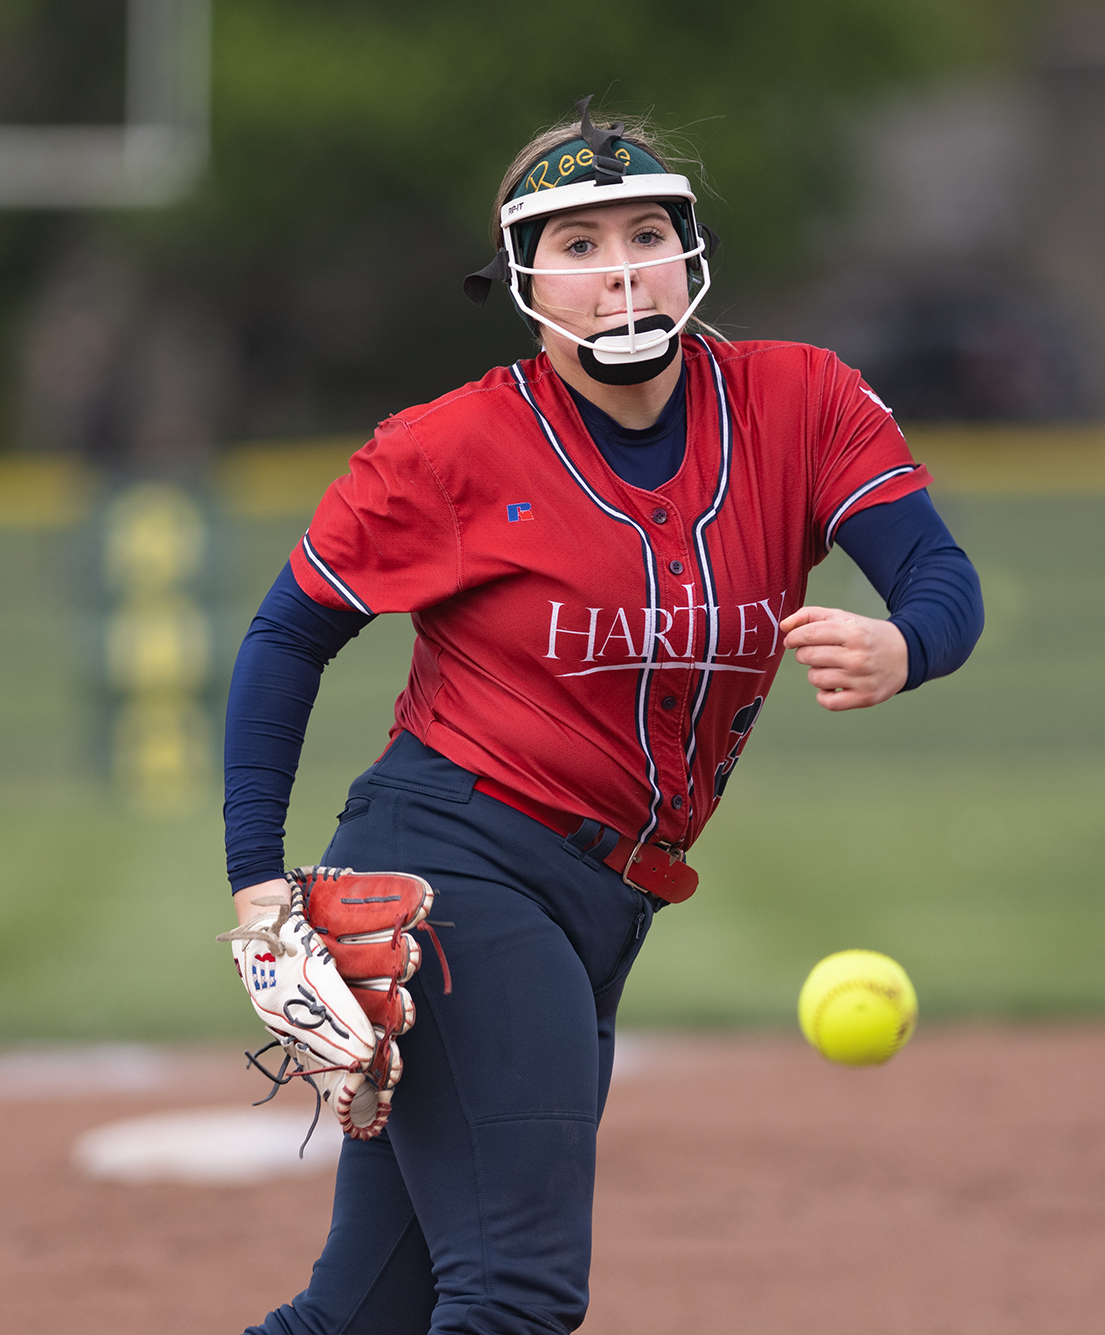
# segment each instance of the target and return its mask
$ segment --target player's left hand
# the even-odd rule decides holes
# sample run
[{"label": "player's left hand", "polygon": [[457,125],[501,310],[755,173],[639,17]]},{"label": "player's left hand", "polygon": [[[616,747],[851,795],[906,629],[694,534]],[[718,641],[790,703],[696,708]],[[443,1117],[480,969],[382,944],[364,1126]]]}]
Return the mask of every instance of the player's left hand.
[{"label": "player's left hand", "polygon": [[908,649],[902,633],[892,622],[863,616],[841,609],[805,606],[780,622],[785,648],[796,650],[796,660],[808,668],[807,679],[817,691],[817,701],[824,708],[835,711],[869,707],[885,701],[902,689],[908,677]]}]

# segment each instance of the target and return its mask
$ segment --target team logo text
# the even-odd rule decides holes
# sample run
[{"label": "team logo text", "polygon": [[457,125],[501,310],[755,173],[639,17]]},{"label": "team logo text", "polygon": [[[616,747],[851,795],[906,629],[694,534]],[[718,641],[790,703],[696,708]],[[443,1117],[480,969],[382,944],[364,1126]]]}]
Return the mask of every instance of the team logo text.
[{"label": "team logo text", "polygon": [[764,664],[775,656],[781,643],[780,626],[786,593],[725,608],[696,602],[694,583],[683,585],[686,600],[669,608],[613,608],[591,607],[572,613],[564,603],[551,600],[546,659],[595,665],[558,674],[568,676],[639,667],[645,663],[662,668],[683,667],[698,670],[761,673],[765,666],[752,666],[751,660]]}]

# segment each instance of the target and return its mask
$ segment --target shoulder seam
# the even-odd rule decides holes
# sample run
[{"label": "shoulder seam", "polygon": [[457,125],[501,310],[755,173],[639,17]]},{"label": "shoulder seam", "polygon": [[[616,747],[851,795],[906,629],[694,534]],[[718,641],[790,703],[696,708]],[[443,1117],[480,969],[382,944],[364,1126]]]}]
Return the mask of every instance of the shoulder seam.
[{"label": "shoulder seam", "polygon": [[788,341],[781,341],[767,346],[744,350],[734,351],[727,354],[715,352],[716,359],[720,363],[751,358],[755,356],[777,351],[812,346]]},{"label": "shoulder seam", "polygon": [[457,553],[456,564],[456,585],[455,592],[460,592],[463,586],[463,547],[460,521],[456,508],[440,475],[408,423],[400,417],[391,420],[401,423],[409,438],[421,457],[438,487],[450,513],[453,522]]},{"label": "shoulder seam", "polygon": [[455,392],[428,406],[424,412],[410,419],[403,413],[396,414],[391,420],[400,421],[408,428],[418,424],[449,406],[462,403],[467,398],[481,395],[498,393],[505,389],[517,392],[517,388],[513,383],[505,381],[497,385],[473,388],[460,393]]},{"label": "shoulder seam", "polygon": [[[816,475],[820,475],[821,463],[822,429],[824,394],[828,368],[830,363],[828,358],[823,358],[819,380],[816,417],[815,422],[817,435],[816,450]],[[811,550],[819,540],[826,556],[831,549],[829,538],[829,529],[827,525],[825,533],[815,535],[811,530]],[[815,513],[819,494],[816,485],[809,497],[811,518]]]}]

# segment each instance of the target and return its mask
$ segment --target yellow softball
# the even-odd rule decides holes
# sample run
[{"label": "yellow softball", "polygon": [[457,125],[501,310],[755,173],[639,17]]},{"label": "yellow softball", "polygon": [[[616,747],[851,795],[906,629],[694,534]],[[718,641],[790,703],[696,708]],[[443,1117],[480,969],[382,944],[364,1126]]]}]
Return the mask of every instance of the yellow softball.
[{"label": "yellow softball", "polygon": [[878,952],[854,949],[837,952],[820,961],[812,970],[801,991],[797,1010],[801,1029],[809,1043],[833,1061],[851,1065],[873,1065],[885,1062],[909,1040],[917,1022],[917,998],[910,979],[896,961]]}]

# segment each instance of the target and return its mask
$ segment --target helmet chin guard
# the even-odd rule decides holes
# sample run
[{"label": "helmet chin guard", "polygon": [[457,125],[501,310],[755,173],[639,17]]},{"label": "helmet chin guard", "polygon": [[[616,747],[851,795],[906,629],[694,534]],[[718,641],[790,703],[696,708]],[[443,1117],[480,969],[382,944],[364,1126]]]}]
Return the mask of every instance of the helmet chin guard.
[{"label": "helmet chin guard", "polygon": [[[650,153],[620,136],[625,128],[618,122],[605,131],[593,126],[588,113],[589,97],[577,103],[582,115],[579,135],[553,148],[525,174],[499,214],[504,245],[490,265],[465,279],[465,293],[482,307],[495,280],[507,283],[518,311],[534,331],[541,324],[577,345],[580,364],[590,377],[607,384],[638,384],[654,378],[673,362],[679,347],[679,335],[711,287],[709,260],[718,242],[712,231],[698,224],[694,212],[695,197],[686,177],[668,172]],[[555,213],[635,200],[660,203],[671,216],[684,245],[679,254],[631,264],[540,269],[524,263],[548,218]],[[583,338],[536,310],[528,299],[534,275],[567,276],[621,273],[627,305],[627,324]],[[692,300],[679,320],[658,314],[635,318],[631,274],[642,269],[672,263],[685,263]]]},{"label": "helmet chin guard", "polygon": [[[578,347],[578,359],[585,372],[592,378],[604,384],[619,385],[639,384],[655,378],[673,362],[679,347],[677,335],[672,335],[676,324],[669,316],[658,314],[646,317],[636,323],[635,330],[628,325],[593,335]],[[663,343],[657,342],[642,350],[630,351],[628,345],[636,339],[638,345],[644,341],[638,336],[663,331],[667,337]]]}]

